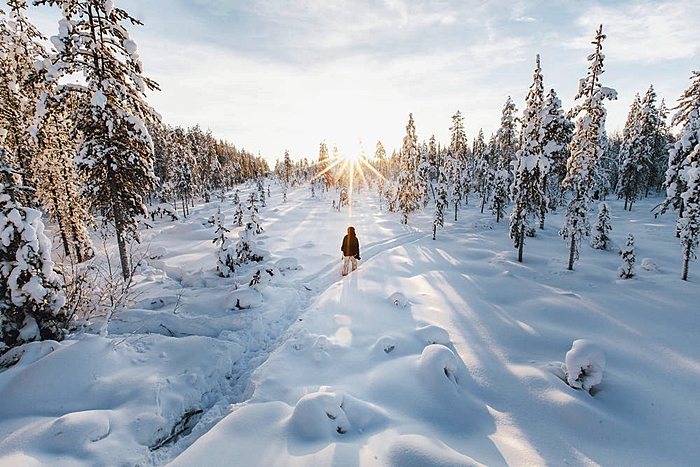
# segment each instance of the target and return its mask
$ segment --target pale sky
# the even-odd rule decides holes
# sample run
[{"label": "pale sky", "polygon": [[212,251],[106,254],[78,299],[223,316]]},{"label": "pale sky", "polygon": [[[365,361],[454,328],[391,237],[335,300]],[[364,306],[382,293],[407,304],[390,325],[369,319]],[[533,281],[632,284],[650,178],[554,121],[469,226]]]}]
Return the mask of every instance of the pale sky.
[{"label": "pale sky", "polygon": [[[345,153],[359,153],[361,140],[366,153],[373,156],[377,140],[381,140],[388,152],[401,146],[409,113],[413,112],[419,141],[428,140],[433,133],[442,144],[449,144],[451,116],[461,110],[470,144],[481,127],[487,137],[498,128],[502,107],[510,94],[521,112],[532,78],[536,54],[540,53],[546,91],[555,88],[566,110],[572,106],[579,79],[585,77],[596,27],[602,23],[606,34],[603,85],[618,90],[618,101],[608,103],[608,132],[621,129],[635,93],[644,94],[651,83],[670,108],[689,85],[690,71],[700,69],[700,3],[696,0],[657,1],[469,0],[308,0],[115,0],[114,4],[144,22],[144,27],[128,27],[139,48],[146,75],[158,81],[163,91],[149,94],[148,100],[169,124],[188,127],[198,123],[217,137],[261,155],[273,164],[288,148],[292,159],[317,159],[321,140]],[[56,34],[57,26],[44,7],[32,8],[30,15],[46,35]]]}]

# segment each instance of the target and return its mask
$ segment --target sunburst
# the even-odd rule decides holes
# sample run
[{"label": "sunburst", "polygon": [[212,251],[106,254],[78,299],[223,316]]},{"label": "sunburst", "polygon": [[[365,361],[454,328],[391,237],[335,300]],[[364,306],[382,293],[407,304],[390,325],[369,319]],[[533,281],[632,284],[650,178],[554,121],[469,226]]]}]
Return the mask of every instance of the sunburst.
[{"label": "sunburst", "polygon": [[348,201],[350,213],[352,212],[352,201],[355,187],[358,183],[369,188],[369,182],[366,175],[368,171],[377,177],[382,180],[386,180],[384,176],[372,166],[364,154],[364,151],[361,150],[355,153],[341,154],[337,157],[331,160],[329,164],[320,172],[313,177],[312,181],[324,176],[328,173],[332,175],[334,182],[341,182],[348,188]]}]

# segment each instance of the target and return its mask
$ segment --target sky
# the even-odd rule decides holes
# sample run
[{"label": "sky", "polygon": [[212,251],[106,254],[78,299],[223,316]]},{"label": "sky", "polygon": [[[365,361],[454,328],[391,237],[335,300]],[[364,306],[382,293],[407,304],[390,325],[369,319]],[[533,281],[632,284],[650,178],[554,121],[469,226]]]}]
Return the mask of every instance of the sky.
[{"label": "sky", "polygon": [[[378,139],[389,152],[402,144],[409,113],[413,113],[419,141],[428,140],[432,134],[442,143],[449,143],[451,118],[460,109],[470,143],[482,127],[487,138],[497,129],[505,100],[511,95],[521,112],[533,73],[536,55],[540,53],[545,89],[555,88],[566,110],[572,106],[579,79],[585,77],[596,28],[602,23],[607,38],[603,45],[605,73],[601,84],[618,90],[618,101],[608,103],[608,132],[622,129],[635,93],[644,94],[651,84],[671,108],[690,83],[691,71],[700,69],[700,30],[697,26],[700,4],[697,0],[653,1],[600,1],[574,2],[559,0],[449,0],[427,1],[393,0],[264,0],[245,1],[213,0],[115,0],[114,4],[145,23],[128,29],[137,43],[146,75],[159,83],[162,91],[149,93],[148,100],[169,125],[186,127],[198,124],[216,136],[273,162],[288,150],[292,159],[317,160],[321,141],[343,153],[373,155]],[[45,6],[31,8],[30,16],[47,36],[57,33],[56,12]]]}]

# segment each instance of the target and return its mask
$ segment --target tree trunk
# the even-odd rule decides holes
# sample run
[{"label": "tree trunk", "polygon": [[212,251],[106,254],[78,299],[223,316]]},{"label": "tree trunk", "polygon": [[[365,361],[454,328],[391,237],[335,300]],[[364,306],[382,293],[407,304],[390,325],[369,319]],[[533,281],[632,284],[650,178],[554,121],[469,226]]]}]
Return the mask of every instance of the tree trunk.
[{"label": "tree trunk", "polygon": [[433,224],[433,231],[432,240],[436,240],[436,232],[437,228],[435,224]]},{"label": "tree trunk", "polygon": [[567,269],[569,270],[573,270],[573,267],[575,255],[575,241],[573,233],[570,238],[569,255],[568,265]]},{"label": "tree trunk", "polygon": [[520,231],[520,235],[518,249],[518,261],[521,262],[523,261],[523,252],[524,242],[525,226],[521,225]]},{"label": "tree trunk", "polygon": [[687,280],[688,270],[690,257],[691,255],[691,251],[689,247],[686,247],[684,253],[683,266],[682,271],[682,275],[681,277],[683,281]]},{"label": "tree trunk", "polygon": [[[131,272],[128,253],[127,252],[125,234],[125,222],[121,206],[119,202],[115,187],[111,183],[109,187],[115,226],[115,228],[117,241],[123,278],[127,281],[131,275]],[[114,179],[114,175],[110,173],[110,179]]]},{"label": "tree trunk", "polygon": [[454,221],[457,222],[458,203],[456,202],[455,201],[454,212]]}]

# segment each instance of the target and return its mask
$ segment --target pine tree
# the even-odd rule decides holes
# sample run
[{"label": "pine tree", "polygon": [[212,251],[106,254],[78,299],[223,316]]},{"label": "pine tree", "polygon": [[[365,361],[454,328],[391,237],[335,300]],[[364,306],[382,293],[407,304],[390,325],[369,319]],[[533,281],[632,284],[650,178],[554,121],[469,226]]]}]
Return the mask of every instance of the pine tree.
[{"label": "pine tree", "polygon": [[407,224],[409,215],[420,208],[421,193],[418,181],[418,174],[419,152],[414,121],[411,113],[409,115],[409,121],[406,127],[406,134],[400,154],[400,171],[398,177],[397,197],[398,207],[401,213],[401,224]]},{"label": "pine tree", "polygon": [[634,239],[633,235],[629,232],[627,239],[625,247],[621,254],[623,262],[618,271],[620,277],[627,279],[632,277],[635,275],[634,270],[635,257],[634,248]]},{"label": "pine tree", "polygon": [[546,157],[552,162],[546,182],[549,207],[554,209],[563,202],[563,196],[562,183],[566,175],[566,162],[569,156],[568,146],[571,141],[574,125],[566,116],[555,90],[551,89],[545,98],[544,108],[545,116],[543,144]]},{"label": "pine tree", "polygon": [[131,275],[127,244],[133,238],[137,238],[137,216],[147,213],[142,197],[157,185],[153,171],[154,151],[153,143],[145,125],[147,120],[157,120],[158,116],[145,100],[145,91],[159,89],[155,82],[143,76],[142,67],[135,43],[122,23],[142,24],[123,10],[114,7],[112,1],[94,0],[36,0],[37,4],[57,5],[62,9],[63,17],[59,24],[59,35],[50,38],[57,52],[44,68],[48,81],[52,83],[67,75],[81,73],[85,81],[84,85],[69,84],[58,86],[86,95],[91,103],[76,115],[78,127],[83,135],[77,159],[78,170],[84,177],[87,196],[93,207],[100,210],[115,229],[123,277],[127,280]]},{"label": "pine tree", "polygon": [[685,174],[687,185],[687,189],[682,195],[685,205],[685,210],[683,216],[678,219],[678,229],[680,233],[680,241],[683,251],[683,258],[682,279],[687,281],[689,261],[697,259],[697,249],[700,242],[700,145],[697,145],[695,151],[687,158],[691,159],[690,165]]},{"label": "pine tree", "polygon": [[641,122],[641,109],[642,105],[640,95],[636,94],[628,115],[623,131],[622,140],[619,157],[620,157],[620,168],[618,194],[618,198],[623,198],[625,202],[624,207],[625,210],[631,210],[632,205],[637,198],[642,187],[641,140],[640,130]]},{"label": "pine tree", "polygon": [[28,189],[15,184],[19,174],[9,167],[4,146],[0,142],[0,356],[10,348],[30,341],[51,339],[60,340],[63,336],[63,331],[68,319],[62,311],[66,299],[61,287],[61,278],[53,270],[54,263],[51,259],[51,241],[44,233],[44,225],[39,211],[23,206],[19,203],[17,193]]},{"label": "pine tree", "polygon": [[[462,197],[468,202],[468,198],[471,188],[469,183],[464,183],[467,178],[467,139],[463,124],[463,117],[459,110],[452,116],[451,137],[449,150],[453,160],[452,177],[453,193]],[[452,200],[455,205],[455,218],[458,205],[462,203],[460,198],[459,203],[454,203],[455,199]]]},{"label": "pine tree", "polygon": [[433,134],[430,139],[428,145],[427,160],[429,168],[428,173],[428,177],[430,181],[437,181],[439,177],[439,171],[441,167],[441,160],[437,141],[435,135]]},{"label": "pine tree", "polygon": [[498,223],[505,215],[505,209],[508,202],[508,194],[510,190],[511,178],[509,170],[514,159],[518,148],[517,145],[518,137],[516,127],[518,120],[516,117],[517,108],[509,95],[502,111],[501,125],[497,133],[498,153],[498,159],[495,160],[493,192],[491,198],[491,211],[496,217]]},{"label": "pine tree", "polygon": [[573,269],[573,264],[578,258],[581,240],[591,232],[588,216],[592,194],[595,185],[596,165],[603,152],[602,144],[605,128],[606,111],[603,105],[603,99],[616,99],[617,95],[616,90],[603,87],[600,83],[600,76],[603,72],[603,64],[602,43],[606,36],[602,32],[602,24],[597,31],[595,39],[592,43],[596,51],[587,58],[590,63],[587,76],[579,81],[579,90],[575,99],[583,99],[583,103],[572,109],[571,116],[577,117],[575,130],[570,147],[571,154],[567,162],[567,175],[563,183],[566,188],[573,192],[567,206],[564,225],[560,231],[562,237],[569,240],[568,270]]},{"label": "pine tree", "polygon": [[612,228],[610,225],[610,212],[607,203],[601,202],[599,205],[599,211],[596,222],[594,226],[594,234],[591,243],[591,248],[602,250],[609,250],[611,240],[608,233]]},{"label": "pine tree", "polygon": [[266,207],[266,198],[265,191],[262,179],[258,178],[256,183],[257,183],[258,194],[261,204],[262,207]]},{"label": "pine tree", "polygon": [[241,227],[243,226],[243,213],[242,204],[238,203],[234,214],[234,218],[233,223],[238,226]]},{"label": "pine tree", "polygon": [[386,178],[388,174],[386,155],[385,149],[382,143],[378,140],[376,144],[375,151],[375,157],[377,161],[378,166],[377,171],[378,169],[379,174]]},{"label": "pine tree", "polygon": [[481,197],[480,206],[480,213],[483,214],[485,207],[491,196],[495,185],[495,180],[496,166],[501,158],[501,153],[496,134],[492,134],[488,144],[479,158],[477,154],[474,155],[473,183],[477,186],[476,191],[480,192]]},{"label": "pine tree", "polygon": [[449,178],[450,192],[450,202],[454,208],[454,221],[457,222],[458,218],[458,210],[461,205],[462,195],[462,186],[464,167],[460,159],[454,156],[450,149],[445,159],[445,169]]},{"label": "pine tree", "polygon": [[169,139],[169,150],[171,154],[170,159],[173,165],[172,172],[172,179],[174,187],[182,202],[183,214],[184,219],[189,213],[189,202],[193,199],[196,189],[195,180],[196,162],[192,153],[184,131],[180,128],[175,128],[171,133]]},{"label": "pine tree", "polygon": [[66,257],[73,258],[78,264],[94,256],[93,246],[85,224],[92,224],[92,218],[87,209],[87,205],[81,193],[82,183],[77,174],[73,160],[76,154],[77,145],[75,136],[76,130],[70,117],[74,110],[80,103],[70,95],[52,97],[47,95],[43,102],[43,111],[37,116],[36,135],[39,152],[36,157],[37,193],[46,213],[56,223]]},{"label": "pine tree", "polygon": [[515,160],[512,164],[514,180],[511,186],[511,198],[513,202],[513,208],[510,218],[510,236],[514,242],[514,247],[518,249],[518,261],[522,262],[523,249],[526,230],[529,226],[530,219],[537,215],[545,216],[542,211],[546,212],[546,200],[544,183],[546,174],[549,169],[549,162],[545,157],[542,143],[544,122],[544,92],[539,55],[537,55],[535,72],[533,76],[533,83],[526,98],[526,106],[523,117],[523,128],[521,149],[517,151]]},{"label": "pine tree", "polygon": [[656,184],[657,180],[655,174],[655,161],[658,157],[659,152],[666,154],[665,145],[664,125],[660,111],[656,104],[656,94],[652,84],[650,86],[641,102],[639,127],[640,145],[640,162],[642,166],[643,178],[643,185],[640,191],[640,196],[648,196],[650,188]]},{"label": "pine tree", "polygon": [[658,193],[663,189],[667,170],[668,168],[670,144],[674,142],[674,138],[670,131],[667,121],[668,115],[668,110],[664,100],[662,99],[658,109],[659,123],[655,137],[652,164],[652,185]]},{"label": "pine tree", "polygon": [[217,214],[214,215],[214,225],[216,226],[215,235],[213,242],[218,247],[217,254],[217,272],[222,277],[229,277],[235,273],[236,265],[236,261],[235,252],[231,240],[226,234],[231,231],[225,227],[225,217],[218,208]]},{"label": "pine tree", "polygon": [[[10,166],[21,172],[24,186],[37,187],[36,166],[36,156],[38,149],[31,130],[34,124],[35,113],[41,94],[46,94],[46,86],[39,76],[34,66],[35,62],[42,63],[48,55],[43,44],[45,38],[24,14],[28,3],[23,0],[8,0],[7,4],[10,8],[8,15],[0,9],[0,104],[0,128],[4,135],[5,156]],[[33,198],[35,191],[26,191],[15,195]],[[25,198],[22,202],[34,204],[34,199]]]},{"label": "pine tree", "polygon": [[263,229],[258,222],[257,217],[258,209],[255,203],[255,194],[251,193],[248,199],[249,204],[246,210],[246,218],[244,222],[244,229],[239,232],[240,239],[236,245],[236,263],[239,265],[247,264],[251,262],[259,262],[264,259],[263,255],[258,252],[256,243],[253,238],[258,234],[262,233]]},{"label": "pine tree", "polygon": [[437,229],[442,229],[444,226],[444,209],[448,206],[447,191],[447,177],[444,170],[439,169],[438,174],[438,182],[435,191],[435,213],[433,223],[433,240],[436,240],[436,233]]},{"label": "pine tree", "polygon": [[664,213],[670,206],[679,211],[676,229],[683,251],[683,258],[682,279],[687,280],[689,261],[697,257],[697,248],[700,241],[700,71],[693,71],[691,77],[691,85],[678,100],[677,111],[671,122],[671,126],[682,125],[679,138],[669,150],[669,160],[666,175],[666,183],[667,195],[659,213]]}]

